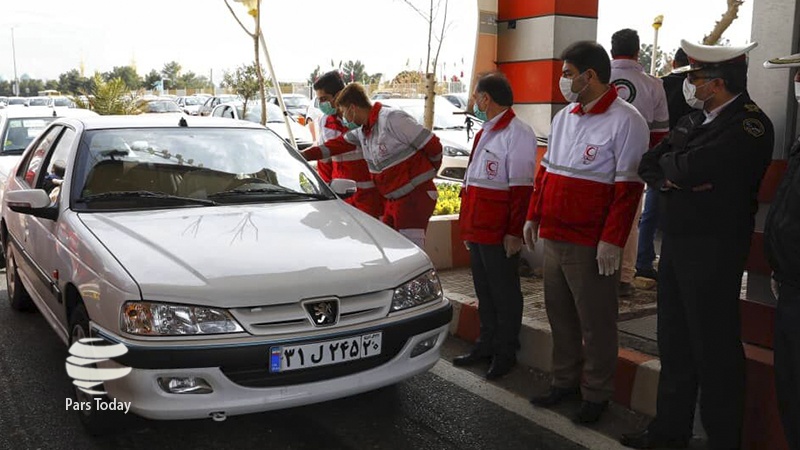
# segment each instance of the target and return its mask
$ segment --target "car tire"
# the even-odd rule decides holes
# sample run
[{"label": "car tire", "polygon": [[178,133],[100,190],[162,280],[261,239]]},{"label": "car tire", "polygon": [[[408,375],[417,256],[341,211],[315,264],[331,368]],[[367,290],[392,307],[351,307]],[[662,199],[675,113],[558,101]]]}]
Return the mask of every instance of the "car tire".
[{"label": "car tire", "polygon": [[[89,435],[96,436],[102,436],[112,434],[121,429],[120,425],[123,419],[123,414],[116,411],[100,411],[95,409],[95,399],[99,398],[103,402],[108,402],[112,401],[106,395],[98,396],[92,395],[81,391],[78,387],[73,385],[72,399],[76,402],[90,402],[91,408],[87,410],[77,411],[82,425]],[[76,342],[84,338],[90,337],[90,327],[88,314],[83,304],[79,303],[71,313],[69,321],[69,345],[71,346]]]},{"label": "car tire", "polygon": [[34,309],[34,304],[29,294],[25,288],[19,276],[15,257],[15,253],[11,245],[7,244],[5,249],[6,278],[7,286],[7,293],[10,303],[12,309],[19,311],[30,311]]}]

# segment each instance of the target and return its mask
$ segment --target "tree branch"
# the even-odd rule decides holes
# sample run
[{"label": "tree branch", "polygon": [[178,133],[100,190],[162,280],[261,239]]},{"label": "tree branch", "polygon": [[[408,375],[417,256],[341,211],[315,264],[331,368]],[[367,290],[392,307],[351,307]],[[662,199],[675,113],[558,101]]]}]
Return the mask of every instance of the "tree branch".
[{"label": "tree branch", "polygon": [[714,45],[721,39],[722,35],[736,18],[738,17],[738,12],[739,8],[744,2],[744,0],[727,0],[728,7],[720,20],[716,22],[716,25],[710,34],[704,37],[703,44],[708,45]]},{"label": "tree branch", "polygon": [[224,2],[230,12],[241,27],[248,35],[252,37],[257,38],[257,34],[251,33],[245,26],[238,17],[228,2],[228,0],[224,0]]},{"label": "tree branch", "polygon": [[418,8],[409,0],[401,0],[405,3],[421,16],[424,20],[429,21],[430,19]]},{"label": "tree branch", "polygon": [[447,15],[449,0],[445,0],[445,7],[443,20],[442,29],[438,39],[438,45],[435,58],[434,59],[434,72],[438,61],[444,37],[447,27]]}]

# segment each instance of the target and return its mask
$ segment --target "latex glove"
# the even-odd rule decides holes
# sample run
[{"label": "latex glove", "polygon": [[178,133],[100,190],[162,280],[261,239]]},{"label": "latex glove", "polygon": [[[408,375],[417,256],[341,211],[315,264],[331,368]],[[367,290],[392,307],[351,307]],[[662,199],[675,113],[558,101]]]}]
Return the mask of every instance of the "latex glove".
[{"label": "latex glove", "polygon": [[525,243],[530,251],[533,252],[534,246],[538,239],[539,226],[539,222],[535,221],[526,221],[524,225],[523,232],[523,238]]},{"label": "latex glove", "polygon": [[505,235],[503,239],[503,245],[506,253],[507,259],[514,255],[520,252],[523,242],[521,238],[511,235]]},{"label": "latex glove", "polygon": [[468,241],[463,241],[463,243],[467,251],[470,251],[470,246]]},{"label": "latex glove", "polygon": [[773,294],[776,299],[779,299],[779,295],[780,285],[774,278],[771,278],[771,290]]},{"label": "latex glove", "polygon": [[622,248],[604,241],[599,241],[597,248],[597,254],[596,258],[598,263],[599,275],[610,276],[619,270],[622,252]]}]

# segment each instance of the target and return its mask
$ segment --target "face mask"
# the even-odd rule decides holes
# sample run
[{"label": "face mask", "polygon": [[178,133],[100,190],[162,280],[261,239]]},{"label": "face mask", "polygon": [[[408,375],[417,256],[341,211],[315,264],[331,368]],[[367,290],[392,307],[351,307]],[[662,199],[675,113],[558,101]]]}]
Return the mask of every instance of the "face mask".
[{"label": "face mask", "polygon": [[336,114],[336,110],[333,106],[332,108],[330,101],[325,101],[327,102],[323,102],[319,105],[319,109],[326,115],[334,115]]},{"label": "face mask", "polygon": [[484,122],[488,120],[487,114],[486,111],[481,111],[478,106],[477,102],[476,101],[473,105],[473,113],[476,118]]},{"label": "face mask", "polygon": [[800,81],[796,81],[794,82],[795,92],[795,96],[797,101],[800,102]]},{"label": "face mask", "polygon": [[[713,97],[713,94],[706,99],[702,100],[697,98],[696,95],[697,86],[696,86],[689,82],[688,78],[685,78],[683,84],[683,91],[684,97],[686,101],[689,106],[695,109],[703,109],[705,103]],[[712,81],[710,80],[699,87],[705,86]]]},{"label": "face mask", "polygon": [[582,76],[582,74],[572,79],[562,76],[559,81],[559,86],[562,94],[566,100],[572,103],[577,101],[580,95],[588,86],[588,84],[582,89],[578,92],[573,92],[572,87],[574,80]]},{"label": "face mask", "polygon": [[357,124],[348,120],[345,113],[343,113],[342,116],[342,121],[343,125],[347,127],[348,129],[352,130],[361,126]]}]

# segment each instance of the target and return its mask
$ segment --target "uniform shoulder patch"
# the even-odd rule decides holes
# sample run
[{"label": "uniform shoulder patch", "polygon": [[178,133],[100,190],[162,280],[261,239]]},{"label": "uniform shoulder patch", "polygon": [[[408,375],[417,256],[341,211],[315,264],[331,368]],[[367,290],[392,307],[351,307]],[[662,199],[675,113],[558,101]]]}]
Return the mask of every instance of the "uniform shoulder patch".
[{"label": "uniform shoulder patch", "polygon": [[746,103],[748,104],[744,104],[744,108],[749,112],[757,113],[761,111],[759,107],[756,104],[752,103]]},{"label": "uniform shoulder patch", "polygon": [[763,124],[759,119],[753,118],[745,118],[742,124],[745,131],[752,136],[757,138],[762,136],[765,132],[765,128]]}]

